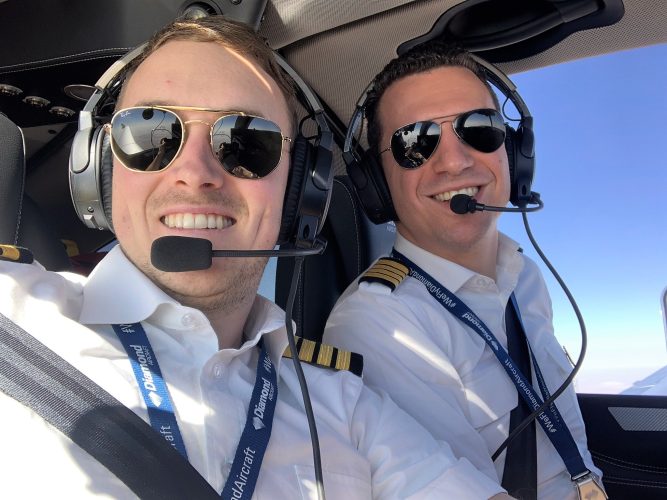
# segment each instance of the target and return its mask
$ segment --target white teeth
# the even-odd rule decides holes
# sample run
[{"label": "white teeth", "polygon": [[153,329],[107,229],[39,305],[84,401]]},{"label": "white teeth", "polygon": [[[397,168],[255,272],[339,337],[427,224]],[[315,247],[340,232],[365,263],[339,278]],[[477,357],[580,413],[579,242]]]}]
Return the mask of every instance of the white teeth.
[{"label": "white teeth", "polygon": [[198,229],[206,229],[208,226],[208,217],[204,214],[196,214],[195,217],[195,228]]},{"label": "white teeth", "polygon": [[178,213],[176,214],[170,214],[162,218],[162,222],[167,226],[171,228],[194,229],[223,229],[230,226],[234,223],[233,219],[216,214],[208,214]]},{"label": "white teeth", "polygon": [[433,196],[436,200],[442,202],[451,200],[452,197],[458,194],[464,194],[469,196],[473,196],[480,190],[476,187],[469,187],[458,190],[445,192]]}]

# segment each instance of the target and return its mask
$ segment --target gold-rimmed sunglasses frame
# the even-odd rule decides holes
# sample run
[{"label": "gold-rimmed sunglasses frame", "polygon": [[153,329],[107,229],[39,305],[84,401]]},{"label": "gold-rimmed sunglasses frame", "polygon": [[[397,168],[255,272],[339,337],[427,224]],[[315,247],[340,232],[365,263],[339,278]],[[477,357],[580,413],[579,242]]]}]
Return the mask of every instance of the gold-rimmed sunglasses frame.
[{"label": "gold-rimmed sunglasses frame", "polygon": [[[213,108],[186,106],[158,105],[160,106],[134,106],[120,109],[114,112],[109,123],[104,124],[105,132],[109,135],[112,154],[119,162],[123,167],[132,172],[147,174],[151,174],[163,172],[172,166],[176,159],[179,155],[187,139],[187,130],[186,125],[192,123],[201,123],[209,126],[209,143],[211,147],[211,153],[215,155],[213,151],[213,128],[218,121],[230,116],[236,115],[265,120],[276,125],[283,142],[293,143],[293,139],[283,135],[279,125],[267,118],[247,113],[242,111],[217,109]],[[163,168],[158,170],[140,170],[129,167],[123,162],[115,151],[114,142],[112,135],[112,125],[116,116],[123,112],[137,109],[152,109],[172,112],[178,118],[183,130],[183,136],[180,142],[178,150],[169,164]],[[191,111],[215,113],[224,113],[212,123],[202,120],[197,119],[184,121],[176,111]],[[236,176],[228,171],[220,162],[217,157],[216,159],[224,171],[232,177],[253,180],[263,179],[272,173],[281,162],[283,153],[283,149],[281,146],[280,156],[276,164],[269,173],[261,177],[244,177]]]},{"label": "gold-rimmed sunglasses frame", "polygon": [[[440,133],[432,154],[420,165],[416,167],[405,167],[394,159],[398,166],[406,170],[414,170],[423,166],[429,161],[438,148],[442,135],[442,125],[445,123],[452,123],[452,129],[457,138],[466,145],[478,151],[461,137],[454,126],[454,122],[460,117],[469,113],[480,111],[493,111],[500,116],[502,122],[502,115],[498,110],[491,108],[479,108],[455,114],[441,116],[423,120],[419,120],[407,123],[399,127],[391,134],[392,139],[399,131],[407,126],[414,125],[417,123],[430,122],[440,126]],[[391,142],[390,140],[390,145],[386,148],[378,153],[378,156],[392,149]],[[493,152],[497,151],[503,145],[502,144],[495,150]],[[507,133],[507,128],[505,125],[505,136]]]}]

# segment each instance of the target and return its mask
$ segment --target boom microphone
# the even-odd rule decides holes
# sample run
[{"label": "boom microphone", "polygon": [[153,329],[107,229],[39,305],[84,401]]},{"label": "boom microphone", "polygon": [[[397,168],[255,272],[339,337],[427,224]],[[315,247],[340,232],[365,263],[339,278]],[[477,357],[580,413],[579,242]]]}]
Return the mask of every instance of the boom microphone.
[{"label": "boom microphone", "polygon": [[164,236],[153,241],[151,249],[151,261],[154,267],[160,270],[168,272],[182,272],[202,270],[212,267],[212,257],[290,257],[314,255],[323,253],[326,247],[326,242],[321,239],[316,239],[312,248],[283,248],[275,250],[213,250],[211,242],[207,239],[181,236]]},{"label": "boom microphone", "polygon": [[533,207],[520,207],[516,208],[492,206],[478,203],[476,199],[466,194],[456,194],[450,201],[450,209],[457,214],[473,213],[477,211],[510,212],[517,212],[524,213],[537,211],[543,208],[544,205],[540,198],[539,192],[531,192],[529,203],[536,205],[538,205]]}]

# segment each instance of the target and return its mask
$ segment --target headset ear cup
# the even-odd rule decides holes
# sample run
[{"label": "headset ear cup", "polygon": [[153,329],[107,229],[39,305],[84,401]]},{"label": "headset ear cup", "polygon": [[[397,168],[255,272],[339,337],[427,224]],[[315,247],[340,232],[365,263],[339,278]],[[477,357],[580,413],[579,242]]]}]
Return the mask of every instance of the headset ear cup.
[{"label": "headset ear cup", "polygon": [[313,155],[312,146],[303,136],[299,134],[294,141],[291,156],[291,161],[284,201],[280,231],[278,240],[278,244],[287,243],[293,234],[300,203],[302,196],[306,174],[312,162]]},{"label": "headset ear cup", "polygon": [[514,206],[524,207],[531,201],[531,189],[534,173],[535,166],[534,149],[534,139],[532,128],[522,123],[516,131],[508,127],[508,132],[506,138],[506,144],[510,169],[511,188],[510,201]]},{"label": "headset ear cup", "polygon": [[516,132],[513,128],[506,124],[505,148],[507,153],[510,179],[511,192],[514,193],[515,189],[516,163],[515,136]]},{"label": "headset ear cup", "polygon": [[376,155],[367,151],[364,157],[364,161],[369,171],[373,184],[375,190],[380,203],[380,208],[382,223],[387,222],[391,220],[398,221],[398,217],[395,210],[389,187],[386,180],[382,166]]},{"label": "headset ear cup", "polygon": [[100,171],[100,183],[101,197],[104,214],[111,230],[113,231],[112,214],[112,195],[113,157],[110,142],[110,138],[107,133],[103,133],[102,142],[100,149],[99,165]]},{"label": "headset ear cup", "polygon": [[361,160],[354,160],[347,165],[347,169],[348,175],[354,186],[366,214],[371,221],[376,224],[381,224],[392,220],[397,221],[398,217],[395,211],[389,188],[381,165],[377,160],[375,155],[365,151]]}]

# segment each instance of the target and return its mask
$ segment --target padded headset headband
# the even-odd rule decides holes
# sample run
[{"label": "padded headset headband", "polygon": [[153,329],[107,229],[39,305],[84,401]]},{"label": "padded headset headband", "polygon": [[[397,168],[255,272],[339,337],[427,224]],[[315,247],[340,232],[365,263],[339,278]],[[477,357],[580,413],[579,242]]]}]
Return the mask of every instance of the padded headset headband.
[{"label": "padded headset headband", "polygon": [[[303,248],[312,247],[327,215],[333,180],[333,135],[330,130],[321,104],[314,93],[282,57],[274,53],[277,62],[293,81],[297,89],[297,96],[315,122],[318,129],[317,137],[310,143],[299,130],[292,151],[289,179],[285,197],[279,242]],[[76,213],[87,227],[113,231],[110,210],[110,182],[104,178],[101,162],[102,149],[109,146],[104,144],[104,131],[100,118],[103,108],[114,103],[121,84],[121,79],[127,66],[142,53],[147,44],[142,44],[125,55],[105,71],[96,84],[94,92],[80,113],[78,130],[73,140],[69,164],[70,191]]]},{"label": "padded headset headband", "polygon": [[[355,137],[362,124],[365,114],[365,108],[369,93],[373,88],[372,82],[363,92],[356,104],[354,112],[350,120],[343,148],[343,158],[347,166],[348,174],[356,188],[368,217],[377,224],[394,220],[398,220],[380,161],[367,151],[360,155],[360,148]],[[501,71],[493,65],[473,54],[469,54],[484,71],[486,79],[503,93],[514,105],[520,114],[520,123],[515,131],[508,126],[508,137],[506,141],[511,179],[511,188],[510,201],[517,206],[525,207],[530,199],[535,162],[534,150],[533,118],[512,81]]]}]

